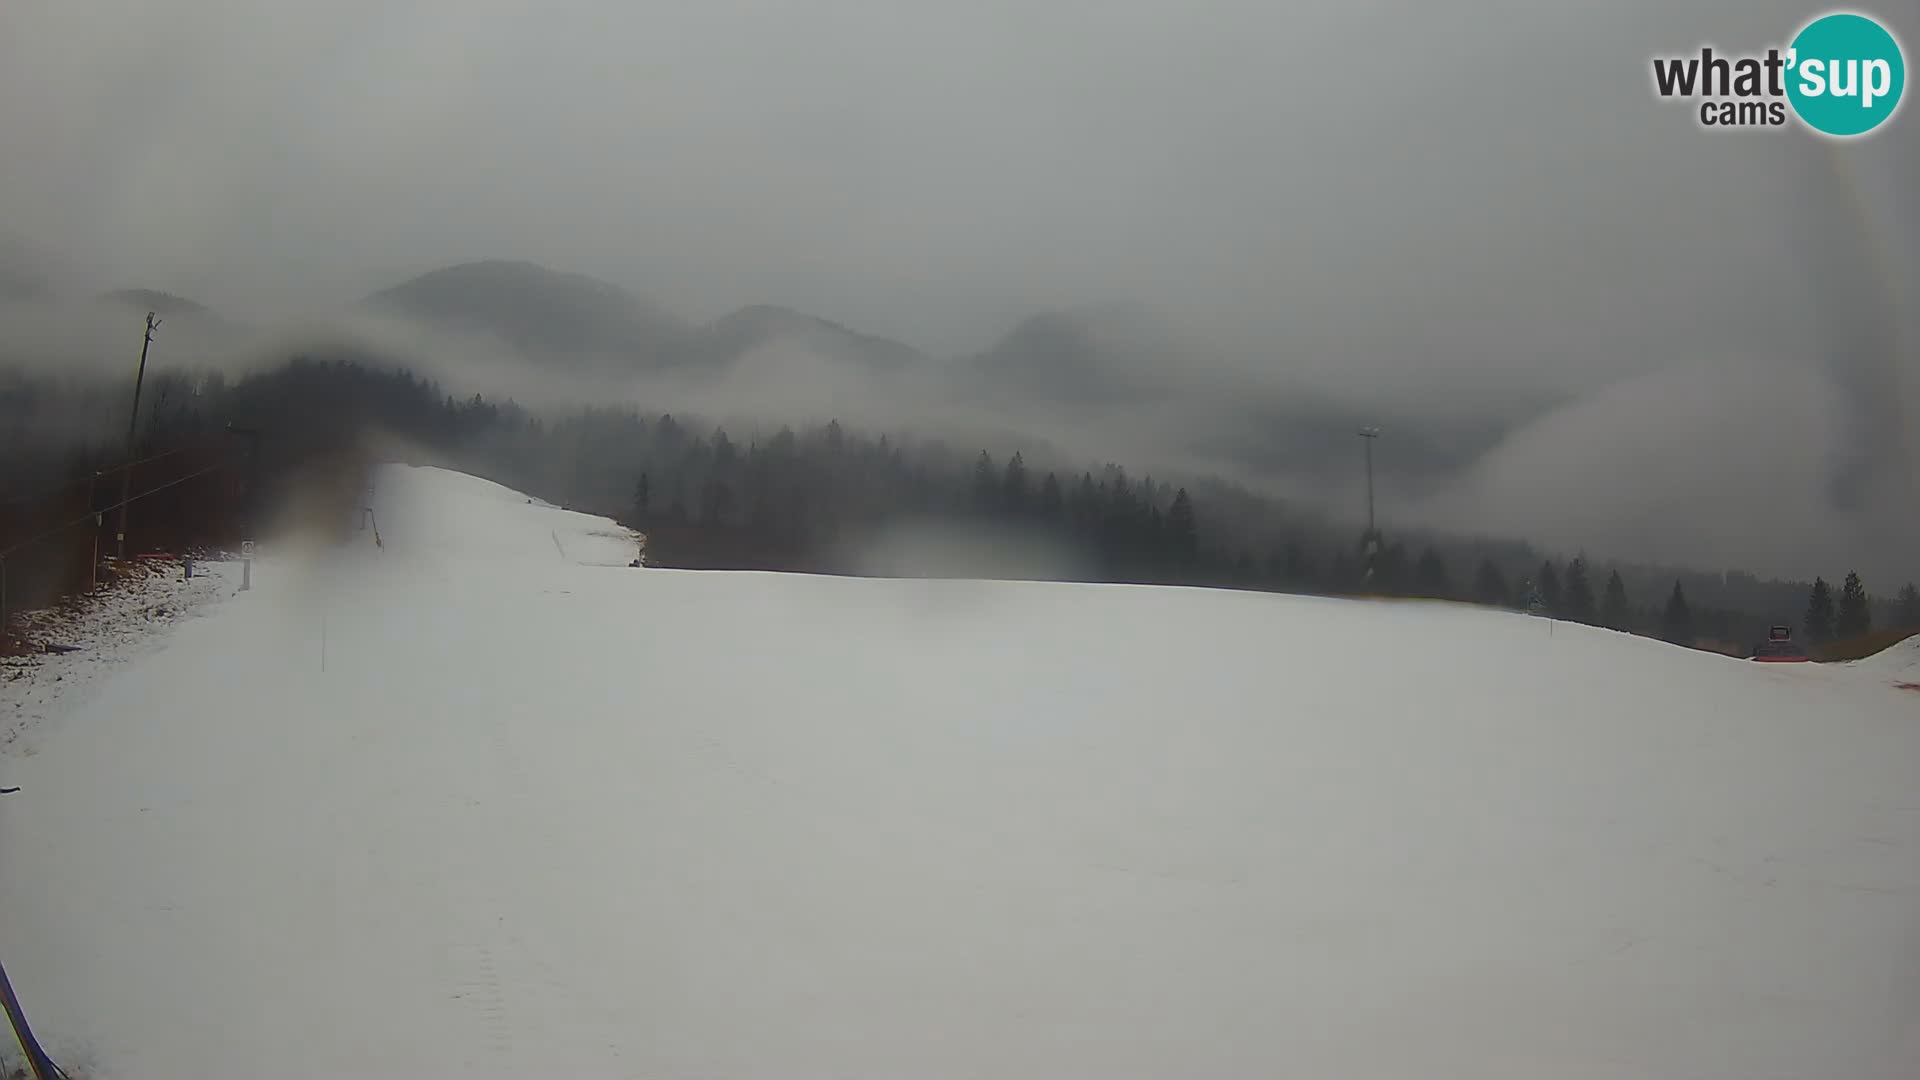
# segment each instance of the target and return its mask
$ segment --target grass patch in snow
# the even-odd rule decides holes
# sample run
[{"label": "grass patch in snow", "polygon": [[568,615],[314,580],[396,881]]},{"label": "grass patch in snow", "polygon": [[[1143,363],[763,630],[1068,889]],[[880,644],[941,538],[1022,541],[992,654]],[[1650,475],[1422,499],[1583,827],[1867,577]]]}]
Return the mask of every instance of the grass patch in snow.
[{"label": "grass patch in snow", "polygon": [[1863,659],[1880,653],[1916,635],[1916,631],[1909,629],[1875,631],[1840,641],[1826,643],[1815,647],[1811,652],[1813,659],[1822,662],[1843,662]]}]

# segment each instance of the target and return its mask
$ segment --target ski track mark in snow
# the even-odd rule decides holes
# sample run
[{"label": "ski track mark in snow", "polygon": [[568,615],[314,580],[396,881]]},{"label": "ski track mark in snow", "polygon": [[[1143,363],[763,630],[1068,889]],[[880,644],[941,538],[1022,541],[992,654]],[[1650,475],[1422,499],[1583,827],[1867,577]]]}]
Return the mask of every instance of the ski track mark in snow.
[{"label": "ski track mark in snow", "polygon": [[486,1032],[493,1059],[497,1064],[510,1061],[513,1043],[504,996],[492,949],[483,943],[472,948],[475,980],[472,984],[477,990],[475,1001],[477,1011]]}]

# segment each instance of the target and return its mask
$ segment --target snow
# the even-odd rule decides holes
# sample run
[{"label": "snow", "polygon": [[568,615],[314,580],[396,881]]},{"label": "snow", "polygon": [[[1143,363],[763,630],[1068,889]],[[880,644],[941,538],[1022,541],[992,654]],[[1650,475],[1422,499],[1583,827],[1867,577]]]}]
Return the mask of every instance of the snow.
[{"label": "snow", "polygon": [[1880,677],[1839,667],[1749,664],[1589,628],[1443,605],[1347,602],[1202,590],[1036,583],[858,579],[628,568],[633,542],[616,526],[440,470],[387,467],[375,480],[378,531],[326,559],[263,555],[251,591],[222,600],[43,721],[36,755],[0,757],[0,779],[24,789],[0,800],[0,952],[44,1041],[95,1077],[580,1076],[1623,1078],[1911,1078],[1920,1062],[1919,707]]},{"label": "snow", "polygon": [[238,562],[204,560],[195,562],[194,577],[187,578],[180,563],[131,563],[123,579],[59,606],[23,614],[18,621],[26,640],[70,650],[0,658],[0,747],[0,751],[31,755],[39,726],[66,701],[85,694],[96,681],[163,643],[162,631],[179,618],[202,614],[207,604],[236,592],[241,573]]},{"label": "snow", "polygon": [[538,564],[553,559],[580,565],[625,567],[638,555],[638,537],[604,518],[563,510],[484,479],[438,470],[388,470],[375,485],[378,500],[371,525],[377,527],[382,550],[409,561],[487,563],[501,568],[527,562]]},{"label": "snow", "polygon": [[1920,634],[1897,643],[1881,652],[1854,662],[1850,666],[1897,683],[1915,684],[1920,682]]}]

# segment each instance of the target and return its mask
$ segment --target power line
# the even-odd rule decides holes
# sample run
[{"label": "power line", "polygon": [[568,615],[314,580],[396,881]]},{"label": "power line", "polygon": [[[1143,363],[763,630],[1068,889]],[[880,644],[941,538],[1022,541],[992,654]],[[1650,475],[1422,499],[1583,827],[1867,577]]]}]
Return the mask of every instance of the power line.
[{"label": "power line", "polygon": [[12,496],[0,500],[0,505],[14,505],[31,502],[50,501],[57,495],[75,489],[83,483],[87,483],[123,470],[128,470],[192,450],[192,446],[180,446],[136,460],[108,466],[94,470],[85,477],[72,480],[60,485],[43,489],[38,493],[30,495]]},{"label": "power line", "polygon": [[130,469],[195,449],[191,446],[179,446],[147,457],[121,464],[108,466],[95,471],[92,477],[99,477],[106,476],[124,469]]},{"label": "power line", "polygon": [[122,509],[130,503],[168,489],[224,467],[224,463],[217,463],[125,499],[122,503],[97,511],[93,511],[22,541],[0,551],[0,632],[3,632],[8,619],[6,561],[8,556],[42,540],[115,509]]},{"label": "power line", "polygon": [[103,514],[123,508],[129,504],[198,477],[225,467],[228,463],[222,462],[204,468],[129,497],[120,502],[87,513],[79,517],[49,529],[0,551],[0,560],[34,543]]}]

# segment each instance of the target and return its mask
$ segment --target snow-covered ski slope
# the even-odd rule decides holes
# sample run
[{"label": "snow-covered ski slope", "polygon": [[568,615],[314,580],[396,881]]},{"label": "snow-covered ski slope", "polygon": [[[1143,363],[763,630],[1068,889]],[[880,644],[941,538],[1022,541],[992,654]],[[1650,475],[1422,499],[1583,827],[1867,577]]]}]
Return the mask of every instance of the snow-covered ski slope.
[{"label": "snow-covered ski slope", "polygon": [[1878,654],[1856,662],[1852,666],[1896,682],[1904,683],[1911,687],[1920,686],[1920,634],[1902,641]]},{"label": "snow-covered ski slope", "polygon": [[1435,605],[1344,602],[1200,590],[685,572],[626,568],[632,547],[616,527],[444,471],[387,467],[375,482],[379,532],[324,560],[263,557],[251,591],[224,601],[45,721],[32,756],[0,756],[0,779],[24,789],[0,800],[0,956],[54,1054],[97,1077],[833,1077],[1852,1078],[1920,1076],[1920,699],[1865,669],[1749,664],[1537,619]]}]

